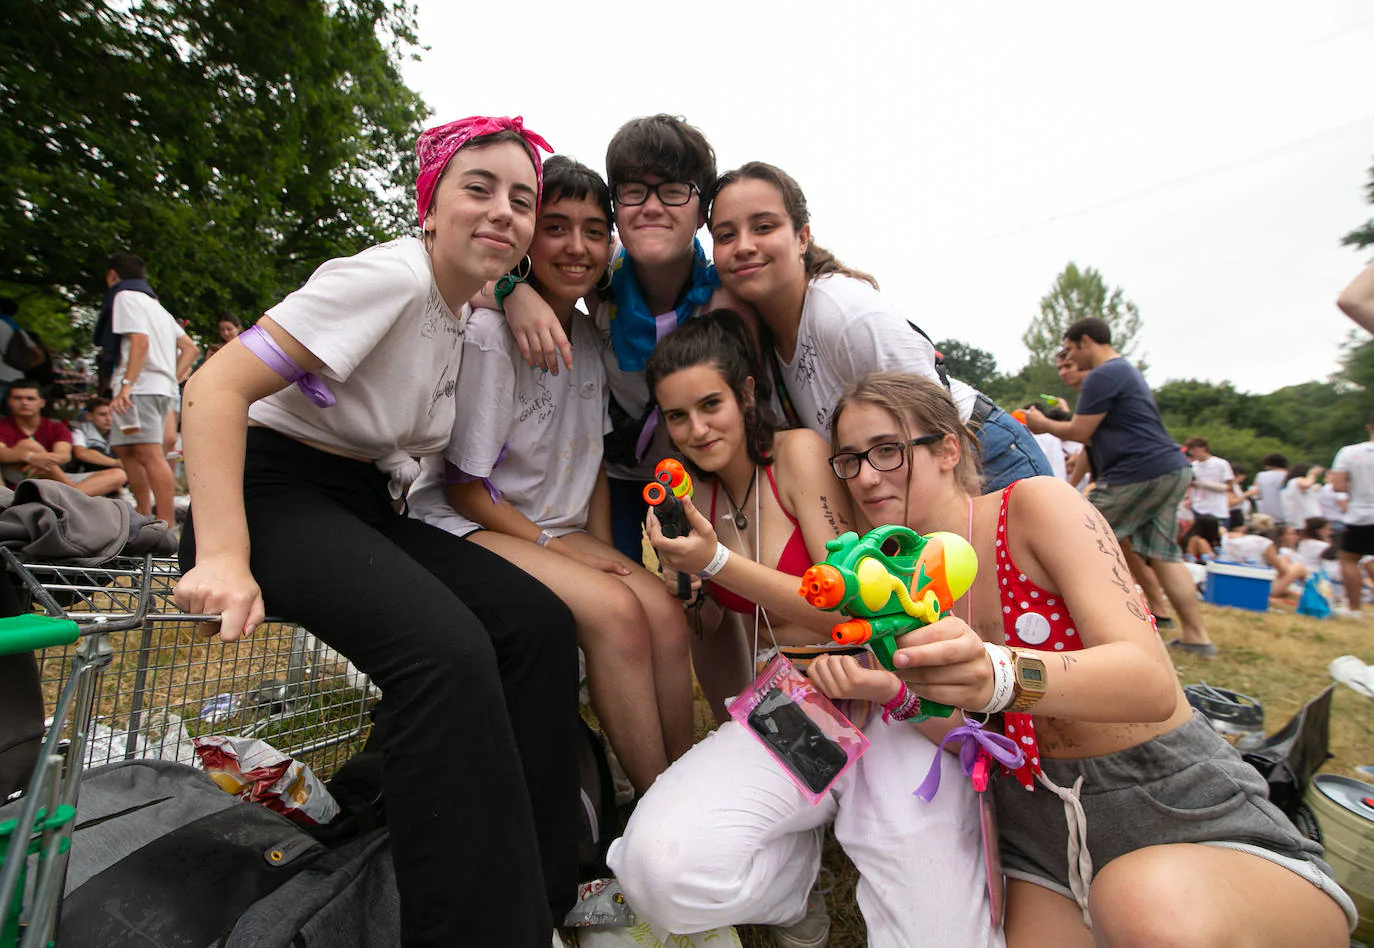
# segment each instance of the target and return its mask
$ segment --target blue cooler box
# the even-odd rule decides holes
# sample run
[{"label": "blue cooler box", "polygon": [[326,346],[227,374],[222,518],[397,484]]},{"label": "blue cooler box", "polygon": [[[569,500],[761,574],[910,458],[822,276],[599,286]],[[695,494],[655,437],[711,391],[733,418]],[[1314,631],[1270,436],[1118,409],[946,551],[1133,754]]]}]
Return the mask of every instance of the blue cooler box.
[{"label": "blue cooler box", "polygon": [[1277,571],[1268,567],[1259,567],[1227,562],[1215,561],[1208,564],[1204,596],[1206,602],[1216,605],[1233,607],[1257,611],[1267,611],[1272,583],[1277,577]]}]

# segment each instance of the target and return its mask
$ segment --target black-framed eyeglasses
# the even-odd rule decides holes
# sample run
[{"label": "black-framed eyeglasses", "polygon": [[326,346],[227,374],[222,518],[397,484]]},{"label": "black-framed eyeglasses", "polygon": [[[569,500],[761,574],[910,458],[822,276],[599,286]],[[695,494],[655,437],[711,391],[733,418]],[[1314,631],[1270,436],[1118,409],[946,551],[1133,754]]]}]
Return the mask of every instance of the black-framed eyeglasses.
[{"label": "black-framed eyeglasses", "polygon": [[614,192],[615,202],[620,205],[635,206],[644,204],[653,193],[664,206],[682,206],[689,203],[694,192],[700,193],[696,183],[667,181],[656,184],[649,184],[642,182],[625,182],[616,184]]},{"label": "black-framed eyeglasses", "polygon": [[905,460],[907,448],[933,444],[943,440],[944,434],[928,434],[904,442],[885,442],[873,445],[867,451],[856,453],[851,452],[839,453],[828,459],[835,476],[841,479],[851,479],[860,473],[862,463],[866,460],[875,471],[886,472],[900,468]]}]

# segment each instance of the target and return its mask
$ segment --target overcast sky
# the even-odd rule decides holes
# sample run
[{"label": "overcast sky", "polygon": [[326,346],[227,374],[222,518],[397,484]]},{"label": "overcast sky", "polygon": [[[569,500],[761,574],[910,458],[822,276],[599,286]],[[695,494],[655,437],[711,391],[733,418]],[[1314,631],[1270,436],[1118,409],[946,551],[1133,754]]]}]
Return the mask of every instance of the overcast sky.
[{"label": "overcast sky", "polygon": [[1001,371],[1015,372],[1028,358],[1020,337],[1066,262],[1097,269],[1141,308],[1143,354],[1154,386],[1175,378],[1227,380],[1252,393],[1328,376],[1351,325],[1334,306],[1334,298],[1371,256],[1338,245],[1341,237],[1374,215],[1364,193],[1374,156],[1374,96],[1369,96],[1374,9],[1368,1],[1218,3],[1023,3],[713,2],[686,4],[534,2],[518,5],[419,0],[420,61],[406,65],[405,78],[443,121],[472,114],[519,114],[558,149],[604,172],[605,144],[628,118],[663,111],[681,115],[707,133],[723,171],[755,158],[778,164],[798,180],[809,200],[814,238],[847,263],[876,275],[887,293],[936,339],[953,338],[994,353]]}]

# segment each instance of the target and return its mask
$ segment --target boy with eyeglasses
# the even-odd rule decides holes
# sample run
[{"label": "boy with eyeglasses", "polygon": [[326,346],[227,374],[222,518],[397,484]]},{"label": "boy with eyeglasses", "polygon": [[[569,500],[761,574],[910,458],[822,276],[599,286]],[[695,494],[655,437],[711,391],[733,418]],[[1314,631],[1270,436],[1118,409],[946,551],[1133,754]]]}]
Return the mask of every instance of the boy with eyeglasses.
[{"label": "boy with eyeglasses", "polygon": [[[610,425],[605,450],[615,547],[638,563],[643,557],[642,526],[647,507],[640,494],[657,461],[672,451],[666,431],[654,412],[642,369],[657,342],[687,320],[706,311],[719,283],[696,233],[705,224],[706,202],[716,182],[715,152],[700,130],[677,117],[660,114],[631,120],[619,130],[608,145],[606,164],[620,246],[613,251],[609,288],[600,288],[600,301],[590,301],[594,323],[601,335],[610,398]],[[504,310],[524,358],[556,374],[560,362],[572,368],[573,349],[545,304],[530,286],[517,286],[504,300]]]}]

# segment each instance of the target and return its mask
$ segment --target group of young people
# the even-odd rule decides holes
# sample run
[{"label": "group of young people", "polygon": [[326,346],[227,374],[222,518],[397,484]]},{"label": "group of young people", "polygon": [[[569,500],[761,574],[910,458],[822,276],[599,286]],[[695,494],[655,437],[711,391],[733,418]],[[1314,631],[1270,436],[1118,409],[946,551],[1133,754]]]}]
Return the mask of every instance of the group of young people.
[{"label": "group of young people", "polygon": [[[815,242],[802,189],[780,168],[756,161],[719,177],[705,136],[682,120],[661,114],[627,123],[607,149],[608,180],[552,150],[519,119],[473,117],[428,129],[417,143],[419,232],[328,263],[194,374],[185,391],[183,434],[192,499],[176,601],[184,610],[221,616],[207,632],[228,640],[250,633],[269,611],[303,624],[373,678],[384,694],[377,718],[406,945],[545,945],[575,895],[577,647],[584,649],[593,704],[641,799],[608,858],[637,914],[676,933],[743,923],[773,924],[779,945],[824,945],[827,926],[811,897],[827,823],[860,869],[857,897],[874,946],[1127,943],[1342,944],[1354,912],[1317,853],[1265,799],[1264,783],[1189,708],[1107,523],[1050,470],[1027,430],[974,390],[946,376],[932,346],[866,274],[847,268]],[[827,645],[835,618],[798,597],[799,577],[839,534],[886,524],[957,533],[971,542],[982,568],[951,616],[904,637],[896,675]],[[866,730],[869,749],[814,807],[745,728],[725,719],[724,700],[749,684],[765,645],[789,655]],[[993,923],[977,799],[955,756],[938,749],[950,725],[904,721],[918,696],[969,711],[1002,712],[1028,752],[1029,769],[994,784],[1007,889],[1005,933]],[[669,538],[641,496],[657,460],[683,457],[696,487],[683,501],[691,532]],[[692,672],[722,725],[692,747]],[[1010,665],[1039,662],[1040,692],[1004,687]],[[944,777],[931,803],[911,795],[932,766]],[[664,567],[661,579],[641,564],[646,534]],[[675,595],[680,574],[691,578],[691,611]],[[713,238],[713,263],[696,236],[705,225]]]}]

